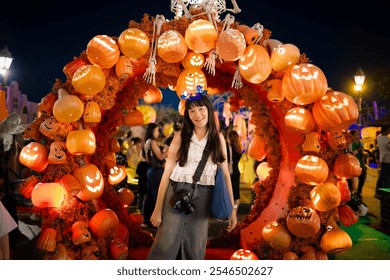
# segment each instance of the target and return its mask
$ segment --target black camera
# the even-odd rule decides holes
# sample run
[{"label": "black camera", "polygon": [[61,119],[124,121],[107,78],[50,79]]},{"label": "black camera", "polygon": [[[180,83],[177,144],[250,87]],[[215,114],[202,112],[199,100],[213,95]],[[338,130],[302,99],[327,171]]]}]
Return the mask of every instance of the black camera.
[{"label": "black camera", "polygon": [[182,190],[177,190],[171,198],[169,202],[171,207],[180,211],[183,211],[187,216],[195,211],[195,207],[194,206],[191,202],[191,197],[190,192],[184,189],[180,189]]}]

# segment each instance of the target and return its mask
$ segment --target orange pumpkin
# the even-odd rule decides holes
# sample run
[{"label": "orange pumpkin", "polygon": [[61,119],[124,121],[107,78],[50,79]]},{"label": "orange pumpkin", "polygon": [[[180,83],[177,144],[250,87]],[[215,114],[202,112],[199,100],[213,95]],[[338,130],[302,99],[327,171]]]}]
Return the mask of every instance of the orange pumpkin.
[{"label": "orange pumpkin", "polygon": [[51,116],[53,113],[53,106],[57,99],[57,96],[52,92],[49,93],[49,94],[42,98],[40,103],[38,105],[38,111],[42,113],[44,115]]},{"label": "orange pumpkin", "polygon": [[57,243],[55,251],[53,257],[50,259],[55,260],[68,260],[68,253],[66,248],[64,244],[60,243]]},{"label": "orange pumpkin", "polygon": [[204,73],[201,69],[195,68],[189,68],[182,70],[182,71],[178,78],[176,86],[176,90],[177,96],[181,99],[186,99],[193,95],[195,95],[197,86],[202,86],[204,90],[207,90],[207,82],[206,77]]},{"label": "orange pumpkin", "polygon": [[33,205],[39,208],[55,207],[59,207],[63,203],[64,199],[64,190],[61,184],[52,182],[48,183],[38,183],[34,188],[31,195],[31,200]]},{"label": "orange pumpkin", "polygon": [[47,167],[48,163],[48,150],[45,145],[42,144],[37,142],[30,142],[30,143],[23,147],[19,155],[19,162],[29,168],[37,172],[42,172]]},{"label": "orange pumpkin", "polygon": [[316,102],[314,104],[312,111],[314,119],[319,128],[325,131],[329,131],[329,132],[345,130],[351,125],[357,121],[358,115],[358,108],[352,97],[342,92],[334,91],[330,90]]},{"label": "orange pumpkin", "polygon": [[41,133],[47,137],[56,141],[63,141],[66,137],[68,133],[68,130],[64,129],[68,126],[64,123],[58,122],[54,116],[51,116],[43,121],[40,125],[39,128],[39,132]]},{"label": "orange pumpkin", "polygon": [[106,79],[105,75],[102,70],[98,66],[92,65],[85,65],[76,70],[72,78],[72,84],[74,88],[79,94],[86,95],[94,95],[102,91],[106,83]]},{"label": "orange pumpkin", "polygon": [[332,213],[328,218],[326,222],[326,231],[322,236],[320,242],[320,246],[322,250],[326,253],[331,254],[342,253],[348,251],[352,246],[352,240],[348,234],[338,226],[337,221],[339,218],[337,213]]},{"label": "orange pumpkin", "polygon": [[55,250],[57,242],[56,239],[57,234],[57,230],[48,227],[43,229],[38,239],[37,244],[37,248],[40,250],[49,251],[47,252],[52,252]]},{"label": "orange pumpkin", "polygon": [[101,121],[101,112],[100,107],[97,102],[93,101],[88,101],[85,105],[83,115],[83,121],[87,123],[97,123]]},{"label": "orange pumpkin", "polygon": [[143,113],[139,110],[135,108],[129,110],[127,114],[124,117],[124,124],[128,126],[138,126],[144,124],[144,117]]},{"label": "orange pumpkin", "polygon": [[283,71],[288,67],[297,63],[300,57],[300,52],[298,48],[294,45],[292,44],[284,44],[279,46],[274,50],[272,51],[271,56],[271,62],[272,68],[276,71]]},{"label": "orange pumpkin", "polygon": [[76,222],[72,224],[72,241],[75,246],[89,242],[90,242],[92,237],[90,232],[89,231],[88,227],[88,223],[84,221],[76,221]]},{"label": "orange pumpkin", "polygon": [[299,159],[296,165],[295,170],[295,174],[299,181],[308,185],[317,185],[323,183],[328,178],[329,169],[325,161],[321,158],[317,156],[313,155],[305,155]]},{"label": "orange pumpkin", "polygon": [[76,155],[86,154],[90,154],[94,153],[96,146],[96,140],[95,135],[92,130],[88,129],[82,129],[80,130],[70,131],[66,139],[66,145],[67,149],[71,154]]},{"label": "orange pumpkin", "polygon": [[198,19],[189,24],[185,32],[185,40],[187,45],[190,50],[200,53],[204,53],[209,51],[214,48],[216,41],[218,37],[218,34],[214,26],[210,21],[202,19]]},{"label": "orange pumpkin", "polygon": [[319,153],[321,149],[320,141],[320,135],[318,132],[312,131],[307,134],[306,134],[304,142],[302,145],[302,150],[306,152],[310,152]]},{"label": "orange pumpkin", "polygon": [[122,202],[123,203],[123,207],[125,208],[129,207],[134,200],[135,197],[133,192],[130,189],[126,188],[120,188],[117,192],[118,196]]},{"label": "orange pumpkin", "polygon": [[98,238],[106,238],[112,236],[116,231],[119,224],[119,221],[117,216],[113,210],[109,209],[102,209],[93,215],[89,222],[89,227],[93,235]]},{"label": "orange pumpkin", "polygon": [[183,67],[187,69],[192,68],[196,68],[200,69],[204,66],[205,62],[205,59],[203,54],[191,51],[189,52],[188,52],[182,62]]},{"label": "orange pumpkin", "polygon": [[72,196],[76,196],[80,190],[81,188],[80,182],[71,174],[64,174],[60,179],[60,183],[67,192],[69,194]]},{"label": "orange pumpkin", "polygon": [[133,58],[137,59],[143,56],[149,50],[150,42],[149,38],[146,33],[141,30],[137,28],[128,28],[121,33],[118,39],[118,44],[122,53],[129,58]]},{"label": "orange pumpkin", "polygon": [[120,53],[119,48],[116,42],[112,37],[105,35],[96,35],[89,41],[87,46],[86,51],[87,56],[91,63],[101,68],[110,68],[114,66],[117,62],[119,58]]},{"label": "orange pumpkin", "polygon": [[221,32],[216,42],[216,49],[220,58],[227,61],[235,61],[239,59],[244,52],[246,48],[246,44],[244,36],[241,32],[235,29],[230,28]]},{"label": "orange pumpkin", "polygon": [[118,260],[123,260],[127,258],[129,251],[127,246],[121,241],[117,239],[113,239],[110,241],[109,248],[110,252],[113,259]]},{"label": "orange pumpkin", "polygon": [[312,237],[317,234],[320,229],[321,225],[321,220],[316,211],[308,207],[303,206],[299,206],[290,210],[287,217],[286,221],[287,227],[291,233],[299,237],[304,238],[308,238]]},{"label": "orange pumpkin", "polygon": [[270,57],[266,49],[262,46],[255,44],[246,47],[244,54],[240,57],[239,62],[239,71],[242,77],[246,80],[251,83],[258,84],[262,82],[267,79],[270,74],[272,70]]},{"label": "orange pumpkin", "polygon": [[21,194],[26,198],[30,199],[33,189],[40,181],[38,177],[34,175],[31,175],[31,176],[21,182],[18,188],[20,194]]},{"label": "orange pumpkin", "polygon": [[154,86],[150,86],[146,92],[145,92],[143,97],[146,104],[158,103],[162,101],[163,97],[163,95],[160,89],[160,88]]},{"label": "orange pumpkin", "polygon": [[341,202],[346,202],[351,200],[351,192],[348,185],[348,181],[344,179],[340,179],[339,181],[338,179],[336,185],[340,192],[341,198]]},{"label": "orange pumpkin", "polygon": [[158,39],[157,50],[157,55],[163,60],[168,63],[177,63],[184,59],[187,53],[188,48],[185,41],[184,37],[178,32],[174,30],[168,30],[161,34]]},{"label": "orange pumpkin", "polygon": [[83,247],[81,254],[81,259],[84,260],[98,260],[98,259],[100,256],[99,247],[92,245],[90,246]]},{"label": "orange pumpkin", "polygon": [[258,135],[254,135],[249,144],[247,152],[247,155],[253,159],[260,161],[264,160],[267,155],[267,144],[264,138]]},{"label": "orange pumpkin", "polygon": [[126,79],[133,76],[134,75],[134,71],[133,64],[131,59],[127,57],[122,55],[123,56],[120,56],[115,66],[115,70],[116,76],[120,79]]},{"label": "orange pumpkin", "polygon": [[114,185],[118,184],[124,180],[126,178],[127,174],[126,167],[124,166],[113,164],[109,169],[108,179],[108,183],[112,185]]},{"label": "orange pumpkin", "polygon": [[312,64],[301,64],[297,65],[293,65],[289,67],[285,70],[284,75],[282,81],[282,90],[287,100],[295,104],[300,105],[306,105],[315,102],[325,95],[328,88],[328,85],[326,77],[320,68]]},{"label": "orange pumpkin", "polygon": [[110,152],[117,153],[121,150],[121,147],[119,143],[118,139],[114,138],[110,138],[112,139],[109,139],[108,151]]},{"label": "orange pumpkin", "polygon": [[72,175],[79,181],[81,188],[77,195],[78,198],[84,201],[89,201],[98,198],[102,194],[104,186],[104,180],[102,175],[100,171],[95,164],[88,164],[74,169]]},{"label": "orange pumpkin", "polygon": [[352,179],[352,178],[360,176],[362,169],[358,160],[357,157],[352,154],[348,153],[342,153],[337,156],[334,162],[333,166],[333,170],[335,174],[338,179]]},{"label": "orange pumpkin", "polygon": [[70,95],[68,91],[62,88],[58,90],[58,98],[55,102],[53,106],[53,114],[56,119],[60,122],[69,123],[74,122],[80,119],[83,114],[84,109],[84,105],[78,96],[74,95]]},{"label": "orange pumpkin", "polygon": [[287,127],[288,127],[302,134],[306,134],[313,130],[315,126],[315,122],[311,112],[308,110],[302,107],[296,107],[291,109],[285,114],[284,121]]},{"label": "orange pumpkin", "polygon": [[328,132],[326,133],[327,141],[332,150],[338,150],[343,149],[347,147],[347,143],[344,135],[342,131],[341,131],[335,130],[337,131]]},{"label": "orange pumpkin", "polygon": [[241,24],[237,26],[237,30],[241,32],[244,36],[246,43],[246,44],[250,45],[256,43],[260,35],[258,31],[246,25],[242,24]]},{"label": "orange pumpkin", "polygon": [[267,94],[267,99],[272,102],[282,102],[284,99],[284,95],[281,89],[282,81],[279,79],[272,79],[268,81],[267,82],[266,87],[268,91]]},{"label": "orange pumpkin", "polygon": [[272,221],[265,225],[262,231],[262,234],[263,240],[275,249],[282,250],[286,250],[290,245],[292,239],[290,234],[289,232],[283,224],[277,221]]},{"label": "orange pumpkin", "polygon": [[55,141],[50,144],[48,159],[48,163],[51,164],[64,164],[67,162],[66,149],[66,143],[62,142],[57,142]]},{"label": "orange pumpkin", "polygon": [[359,218],[359,217],[358,213],[353,210],[349,205],[345,204],[338,206],[338,211],[340,222],[345,226],[350,226],[358,222]]},{"label": "orange pumpkin", "polygon": [[63,69],[64,74],[68,77],[67,78],[71,80],[76,70],[83,66],[87,64],[83,59],[79,58],[74,58],[74,59],[66,64]]},{"label": "orange pumpkin", "polygon": [[231,255],[230,260],[258,260],[258,259],[257,255],[253,252],[249,250],[245,249],[240,249],[236,251]]},{"label": "orange pumpkin", "polygon": [[316,210],[324,212],[328,211],[332,209],[333,209],[339,205],[341,201],[341,197],[340,193],[338,189],[334,184],[329,182],[325,182],[314,187],[310,192],[310,197]]}]

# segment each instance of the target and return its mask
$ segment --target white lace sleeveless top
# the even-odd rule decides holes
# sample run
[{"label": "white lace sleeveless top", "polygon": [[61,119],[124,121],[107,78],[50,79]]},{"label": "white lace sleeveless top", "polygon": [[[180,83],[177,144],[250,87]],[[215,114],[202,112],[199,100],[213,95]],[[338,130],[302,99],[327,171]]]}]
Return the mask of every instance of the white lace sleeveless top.
[{"label": "white lace sleeveless top", "polygon": [[[177,182],[183,182],[192,183],[194,174],[199,162],[201,160],[204,148],[207,142],[207,136],[200,140],[198,140],[195,134],[193,134],[191,140],[188,153],[188,159],[186,165],[181,167],[177,162],[171,174],[170,179]],[[215,185],[215,177],[217,166],[212,161],[210,156],[207,161],[198,184],[205,185]]]}]

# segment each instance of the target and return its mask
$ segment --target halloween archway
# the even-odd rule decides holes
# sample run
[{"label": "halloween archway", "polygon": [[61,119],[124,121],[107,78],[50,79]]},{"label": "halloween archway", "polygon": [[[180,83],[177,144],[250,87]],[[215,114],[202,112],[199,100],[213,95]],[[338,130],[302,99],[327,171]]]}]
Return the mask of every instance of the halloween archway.
[{"label": "halloween archway", "polygon": [[179,97],[185,102],[186,96],[191,95],[194,85],[202,84],[206,88],[212,88],[214,94],[230,91],[234,95],[229,99],[230,110],[236,111],[244,105],[252,111],[250,122],[254,127],[254,137],[247,153],[253,158],[266,157],[267,168],[272,168],[268,177],[252,185],[256,196],[252,209],[242,222],[230,233],[223,232],[209,243],[210,247],[248,248],[261,259],[327,258],[327,254],[339,253],[351,248],[352,242],[347,233],[338,226],[340,222],[347,226],[356,220],[356,212],[347,205],[350,195],[345,179],[357,176],[360,172],[355,157],[343,153],[348,141],[344,132],[357,118],[357,106],[348,95],[329,89],[325,75],[291,44],[284,44],[270,38],[271,32],[258,24],[251,28],[236,21],[229,15],[222,21],[208,9],[198,5],[186,11],[185,15],[168,21],[161,16],[151,17],[145,14],[141,22],[130,21],[128,27],[118,38],[105,35],[96,35],[80,55],[64,66],[66,81],[56,80],[51,92],[38,105],[39,115],[26,129],[24,137],[35,140],[22,149],[19,158],[22,163],[40,174],[28,177],[20,186],[20,192],[32,200],[42,213],[42,231],[37,247],[44,251],[47,259],[131,259],[131,248],[151,246],[153,235],[141,229],[142,217],[128,212],[126,207],[135,197],[123,190],[117,191],[112,187],[124,178],[123,168],[115,164],[115,153],[119,150],[115,136],[119,126],[125,124],[131,126],[143,124],[143,114],[137,107],[139,101],[149,89],[175,87]]}]

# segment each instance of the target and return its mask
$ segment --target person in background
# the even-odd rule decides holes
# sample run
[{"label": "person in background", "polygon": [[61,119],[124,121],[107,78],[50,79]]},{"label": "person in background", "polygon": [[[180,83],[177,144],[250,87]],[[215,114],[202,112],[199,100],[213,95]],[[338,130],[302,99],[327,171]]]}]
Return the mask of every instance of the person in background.
[{"label": "person in background", "polygon": [[143,145],[142,141],[140,137],[132,137],[130,142],[131,144],[131,148],[127,150],[126,156],[127,158],[127,163],[129,179],[135,179],[137,176],[136,172],[137,166],[140,161],[144,160],[143,153]]},{"label": "person in background", "polygon": [[18,225],[4,206],[0,200],[0,260],[9,260],[10,258],[10,248],[9,233],[14,230],[17,229]]},{"label": "person in background", "polygon": [[376,198],[380,198],[379,188],[390,188],[390,140],[389,136],[390,132],[390,126],[388,127],[381,127],[381,134],[378,135],[377,140],[378,147],[379,151],[380,173],[377,181],[375,195]]},{"label": "person in background", "polygon": [[233,130],[230,130],[228,134],[229,142],[229,144],[231,148],[231,165],[232,169],[231,174],[231,179],[233,191],[235,208],[236,207],[238,209],[240,202],[240,178],[241,174],[238,165],[242,155],[242,150],[243,150],[240,136],[237,131]]},{"label": "person in background", "polygon": [[182,119],[178,120],[179,121],[174,122],[173,127],[173,131],[164,141],[164,143],[168,148],[174,137],[174,135],[180,133],[182,126]]},{"label": "person in background", "polygon": [[[232,205],[234,205],[233,195],[227,161],[225,138],[217,129],[213,107],[207,96],[197,92],[196,96],[187,100],[185,106],[183,125],[181,132],[175,135],[169,147],[163,175],[161,179],[156,205],[151,218],[151,223],[158,228],[155,239],[148,255],[147,259],[156,259],[165,260],[169,259],[202,260],[205,256],[208,234],[210,211],[211,188],[215,185],[215,180],[217,165],[221,166],[230,196]],[[193,176],[202,157],[205,147],[210,153],[199,181],[193,187]],[[184,213],[169,205],[173,195],[184,190],[189,194],[179,200],[184,209]],[[228,223],[228,231],[233,230],[237,222],[236,211],[232,211]]]},{"label": "person in background", "polygon": [[150,218],[156,203],[158,190],[160,182],[163,172],[164,161],[167,155],[167,151],[161,150],[158,140],[160,135],[159,131],[159,127],[156,123],[151,123],[147,125],[145,137],[144,151],[146,159],[148,163],[147,177],[146,192],[147,197],[143,207],[144,209],[144,226],[152,226],[150,222]]},{"label": "person in background", "polygon": [[[350,133],[352,140],[348,147],[349,152],[356,156],[356,157],[359,161],[360,166],[362,169],[362,171],[358,178],[358,185],[356,191],[356,195],[359,200],[362,200],[362,190],[365,183],[367,173],[367,169],[365,164],[364,147],[363,143],[360,141],[360,137],[358,131],[356,130],[351,130]],[[354,189],[353,186],[353,179],[348,179],[348,184],[351,191]]]}]

